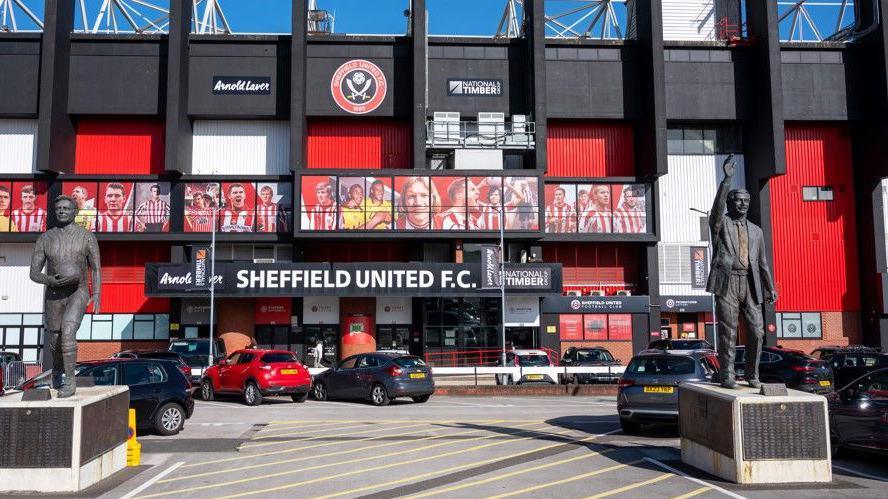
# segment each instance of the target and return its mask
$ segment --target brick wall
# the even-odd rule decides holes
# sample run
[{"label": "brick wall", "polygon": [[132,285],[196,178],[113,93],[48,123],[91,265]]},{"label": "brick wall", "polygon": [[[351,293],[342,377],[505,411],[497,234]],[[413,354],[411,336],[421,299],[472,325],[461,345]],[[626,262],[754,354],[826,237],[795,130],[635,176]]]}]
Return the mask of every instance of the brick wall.
[{"label": "brick wall", "polygon": [[860,344],[862,340],[860,325],[860,314],[856,312],[822,312],[821,316],[823,333],[821,339],[788,339],[778,338],[776,342],[786,348],[801,350],[808,353],[821,346],[832,345],[839,345]]},{"label": "brick wall", "polygon": [[113,354],[122,350],[137,349],[159,349],[166,350],[170,342],[164,341],[82,341],[78,343],[78,348],[77,361],[84,361],[108,358]]},{"label": "brick wall", "polygon": [[583,348],[584,347],[603,347],[609,350],[614,357],[621,360],[625,366],[633,356],[632,341],[563,341],[561,344],[561,357],[567,349],[571,347]]}]

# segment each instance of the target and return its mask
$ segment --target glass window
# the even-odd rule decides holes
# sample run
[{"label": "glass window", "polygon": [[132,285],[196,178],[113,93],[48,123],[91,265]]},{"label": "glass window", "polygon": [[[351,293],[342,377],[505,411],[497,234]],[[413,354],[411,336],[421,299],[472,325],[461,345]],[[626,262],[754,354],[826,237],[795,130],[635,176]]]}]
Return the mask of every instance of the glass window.
[{"label": "glass window", "polygon": [[248,353],[243,353],[237,363],[243,365],[251,363],[255,356],[254,354]]},{"label": "glass window", "polygon": [[820,187],[818,190],[818,199],[822,201],[830,201],[834,200],[834,193],[832,187]]},{"label": "glass window", "polygon": [[399,366],[405,368],[412,368],[423,367],[427,365],[420,357],[412,356],[407,356],[394,359],[394,362]]},{"label": "glass window", "polygon": [[888,373],[883,372],[872,376],[867,379],[866,384],[863,388],[863,392],[872,399],[888,400]]},{"label": "glass window", "polygon": [[99,366],[92,369],[81,375],[89,376],[94,378],[95,384],[100,386],[115,385],[117,384],[118,376],[118,368],[114,365],[108,365],[106,366]]},{"label": "glass window", "polygon": [[241,355],[240,353],[234,353],[228,357],[227,361],[229,365],[233,365],[238,363]]},{"label": "glass window", "polygon": [[816,201],[818,198],[818,187],[803,187],[802,194],[803,192],[803,200],[808,201]]},{"label": "glass window", "polygon": [[689,128],[685,128],[684,133],[684,149],[686,154],[704,154],[703,141],[703,129]]},{"label": "glass window", "polygon": [[22,314],[0,314],[0,326],[18,326],[22,325]]},{"label": "glass window", "polygon": [[166,374],[160,366],[156,364],[128,363],[124,366],[125,378],[125,385],[132,386],[148,384],[161,383],[166,380]]},{"label": "glass window", "polygon": [[683,130],[680,128],[669,128],[667,131],[667,150],[668,154],[681,154],[684,152],[683,143]]},{"label": "glass window", "polygon": [[92,330],[90,339],[95,340],[111,340],[113,337],[112,324],[113,316],[109,314],[104,314],[100,315],[92,315]]},{"label": "glass window", "polygon": [[156,314],[154,323],[155,331],[155,339],[160,340],[165,340],[169,339],[169,314]]},{"label": "glass window", "polygon": [[[129,314],[114,314],[112,324],[112,339],[116,340],[129,339],[133,339],[133,315]],[[151,339],[153,335],[146,338],[147,339]]]},{"label": "glass window", "polygon": [[632,360],[626,370],[627,373],[636,374],[661,375],[680,375],[691,374],[695,372],[695,367],[694,360],[690,358],[680,357],[640,357]]},{"label": "glass window", "polygon": [[373,356],[362,356],[358,364],[357,368],[374,368],[379,366],[379,359]]},{"label": "glass window", "polygon": [[92,319],[92,315],[86,313],[76,334],[76,340],[89,340],[91,337]]},{"label": "glass window", "polygon": [[703,129],[703,150],[704,154],[715,154],[716,150],[716,129]]},{"label": "glass window", "polygon": [[286,363],[299,362],[295,354],[291,353],[270,353],[262,356],[260,360],[261,362],[266,364],[277,363]]},{"label": "glass window", "polygon": [[339,365],[340,370],[341,369],[354,369],[357,361],[358,360],[358,356],[354,356],[343,360]]}]

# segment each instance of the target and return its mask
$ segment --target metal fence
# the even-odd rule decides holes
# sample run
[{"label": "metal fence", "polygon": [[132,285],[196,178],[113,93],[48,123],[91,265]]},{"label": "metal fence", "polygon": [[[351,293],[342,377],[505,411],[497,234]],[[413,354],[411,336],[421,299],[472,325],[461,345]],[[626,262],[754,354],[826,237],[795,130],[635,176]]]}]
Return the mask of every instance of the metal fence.
[{"label": "metal fence", "polygon": [[2,365],[3,375],[2,381],[4,389],[12,388],[22,383],[26,378],[26,369],[25,364],[21,361],[12,361]]}]

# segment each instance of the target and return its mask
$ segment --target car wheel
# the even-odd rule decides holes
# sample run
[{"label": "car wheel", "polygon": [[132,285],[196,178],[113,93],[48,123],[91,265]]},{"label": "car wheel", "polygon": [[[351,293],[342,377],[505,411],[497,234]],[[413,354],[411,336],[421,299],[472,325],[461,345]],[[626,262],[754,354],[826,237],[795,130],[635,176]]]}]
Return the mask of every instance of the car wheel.
[{"label": "car wheel", "polygon": [[382,384],[377,383],[372,386],[370,393],[370,399],[371,403],[375,406],[384,406],[389,404],[390,399],[385,388]]},{"label": "car wheel", "polygon": [[620,422],[623,433],[631,435],[636,434],[639,432],[641,425],[637,422],[621,418]]},{"label": "car wheel", "polygon": [[185,416],[181,406],[172,402],[163,405],[157,412],[155,419],[155,429],[158,434],[167,436],[179,433],[184,426]]},{"label": "car wheel", "polygon": [[245,403],[250,406],[256,406],[261,405],[263,398],[261,392],[258,387],[254,381],[248,381],[245,387],[244,391],[244,395]]},{"label": "car wheel", "polygon": [[205,379],[201,385],[201,396],[204,401],[213,401],[215,397],[214,389],[211,380]]},{"label": "car wheel", "polygon": [[428,395],[424,395],[420,396],[412,397],[412,400],[416,403],[424,403],[428,401],[430,399],[431,395],[429,393]]},{"label": "car wheel", "polygon": [[306,401],[308,397],[309,393],[310,392],[304,392],[306,393],[297,394],[293,394],[291,397],[294,402],[301,403]]},{"label": "car wheel", "polygon": [[314,386],[312,392],[314,399],[320,401],[324,401],[328,400],[328,393],[325,385],[323,382],[317,381]]}]

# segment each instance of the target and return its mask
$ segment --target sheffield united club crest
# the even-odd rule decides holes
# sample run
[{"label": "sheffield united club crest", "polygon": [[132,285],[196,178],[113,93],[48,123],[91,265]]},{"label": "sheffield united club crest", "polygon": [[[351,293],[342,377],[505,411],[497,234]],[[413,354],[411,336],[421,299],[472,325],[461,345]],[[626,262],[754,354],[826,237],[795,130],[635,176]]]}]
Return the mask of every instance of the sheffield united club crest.
[{"label": "sheffield united club crest", "polygon": [[387,88],[385,75],[379,67],[367,60],[352,60],[341,65],[334,74],[331,81],[331,92],[334,100],[340,108],[349,113],[356,114],[366,114],[378,108],[384,100]]}]

